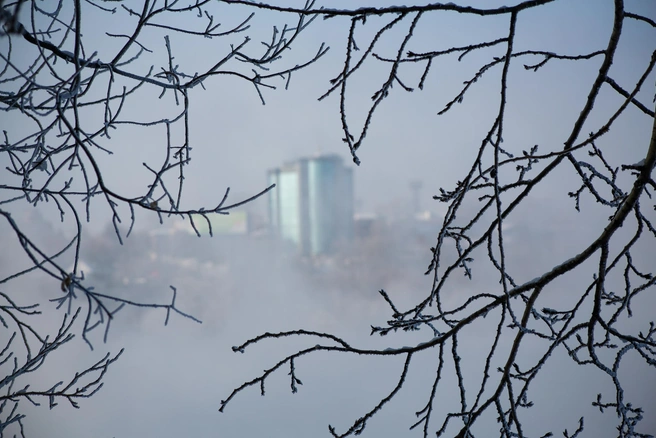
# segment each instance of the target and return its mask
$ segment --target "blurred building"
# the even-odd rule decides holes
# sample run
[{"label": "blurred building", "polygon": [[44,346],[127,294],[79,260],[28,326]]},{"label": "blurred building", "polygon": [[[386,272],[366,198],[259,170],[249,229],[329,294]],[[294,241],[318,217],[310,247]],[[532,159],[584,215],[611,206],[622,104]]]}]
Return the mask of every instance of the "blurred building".
[{"label": "blurred building", "polygon": [[303,158],[268,171],[268,184],[276,184],[276,188],[270,192],[269,203],[269,220],[272,233],[282,239],[293,243],[301,254],[312,256],[332,254],[340,244],[351,239],[353,235],[353,206],[354,202],[352,169],[344,166],[341,158],[337,155],[324,155],[310,158]]},{"label": "blurred building", "polygon": [[359,213],[354,215],[354,237],[357,239],[366,239],[371,237],[378,232],[379,225],[383,222],[376,214],[370,213]]},{"label": "blurred building", "polygon": [[[168,222],[166,227],[154,228],[150,229],[147,233],[153,236],[160,235],[166,235],[171,236],[179,233],[204,236],[214,235],[226,236],[231,235],[245,235],[250,234],[253,229],[253,215],[246,211],[242,210],[232,210],[225,214],[221,214],[209,212],[204,216],[200,214],[192,214],[188,217]],[[193,226],[190,220],[193,220]]]}]

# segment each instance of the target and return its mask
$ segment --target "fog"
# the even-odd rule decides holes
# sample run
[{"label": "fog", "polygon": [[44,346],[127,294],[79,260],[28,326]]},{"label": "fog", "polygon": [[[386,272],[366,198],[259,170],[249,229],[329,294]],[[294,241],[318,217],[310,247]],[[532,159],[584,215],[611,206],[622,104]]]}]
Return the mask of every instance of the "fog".
[{"label": "fog", "polygon": [[[338,95],[317,101],[342,68],[348,20],[337,18],[313,22],[288,54],[290,66],[312,56],[324,40],[332,47],[326,56],[291,78],[289,89],[264,90],[265,106],[251,84],[233,78],[219,79],[191,90],[190,127],[193,149],[184,184],[181,208],[215,207],[230,186],[229,200],[236,203],[266,188],[266,171],[288,161],[317,154],[338,153],[354,170],[355,212],[377,218],[379,229],[354,239],[337,255],[316,263],[301,256],[267,232],[266,195],[240,208],[257,221],[249,233],[195,236],[184,218],[162,218],[137,210],[134,231],[119,244],[107,205],[98,197],[92,201],[90,222],[84,224],[81,259],[89,287],[142,303],[169,303],[175,286],[177,293],[176,307],[203,323],[172,313],[166,326],[164,310],[126,307],[116,314],[104,343],[102,328],[91,332],[92,351],[80,335],[47,357],[47,361],[21,384],[46,389],[110,353],[124,352],[104,376],[102,390],[73,409],[62,399],[54,409],[21,402],[27,437],[174,437],[329,436],[329,423],[342,433],[392,391],[403,368],[403,357],[374,357],[318,352],[294,361],[302,385],[292,395],[287,365],[266,379],[264,398],[257,384],[237,395],[220,414],[218,409],[235,387],[254,378],[292,352],[318,344],[317,338],[302,337],[266,340],[236,354],[231,348],[266,332],[302,329],[333,334],[360,348],[384,348],[418,344],[434,337],[426,330],[370,336],[372,326],[384,326],[393,313],[378,291],[384,289],[400,309],[408,309],[431,293],[432,277],[424,275],[447,206],[433,199],[441,187],[451,191],[472,162],[498,108],[498,70],[484,76],[448,114],[435,115],[492,54],[445,58],[434,70],[424,90],[406,94],[397,88],[377,111],[359,156],[363,163],[356,167],[342,138]],[[578,213],[569,194],[582,184],[571,167],[554,172],[507,220],[505,238],[509,268],[518,284],[533,279],[583,250],[608,224],[608,210],[585,197]],[[599,68],[599,60],[564,64],[552,61],[534,74],[518,64],[511,72],[504,144],[517,155],[538,143],[543,153],[561,149]],[[551,357],[532,386],[533,413],[524,425],[532,436],[576,430],[580,416],[585,416],[584,436],[614,436],[617,419],[611,408],[604,414],[591,405],[599,393],[611,397],[614,390],[606,375],[593,368],[577,366],[562,348]],[[531,49],[577,54],[605,48],[612,19],[612,3],[583,2],[548,5],[520,21],[516,51]],[[152,175],[141,163],[161,164],[165,140],[164,129],[123,125],[103,144],[114,152],[98,159],[108,186],[129,197],[144,193]],[[368,422],[363,437],[423,436],[420,428],[408,431],[429,398],[439,351],[435,348],[415,356],[402,391]],[[449,15],[424,21],[415,36],[431,50],[481,41],[507,33],[507,18],[465,18]],[[599,144],[610,163],[629,164],[644,158],[653,121],[631,106]],[[46,251],[54,251],[74,237],[69,215],[61,223],[55,205],[0,204]],[[60,283],[37,271],[0,285],[0,290],[24,304],[40,302],[43,314],[34,320],[35,326],[53,332],[60,324],[66,310],[47,300],[58,297]],[[627,355],[623,364],[625,399],[645,409],[640,431],[656,435],[656,378],[643,359]],[[611,74],[618,83],[634,84],[653,52],[656,31],[648,26],[627,27]],[[463,375],[471,380],[467,389],[475,394],[499,317],[492,315],[469,326],[460,336]],[[599,267],[592,260],[551,284],[535,307],[565,308],[577,300]],[[441,299],[454,306],[468,297],[498,287],[498,273],[488,264],[473,264],[473,279],[457,273]],[[386,73],[369,66],[351,83],[348,113],[355,127],[362,123],[374,92]],[[171,95],[158,101],[158,90],[143,89],[122,117],[155,120],[176,112]],[[0,223],[0,279],[31,266],[7,222]],[[171,38],[177,62],[199,70],[212,61],[212,39],[190,48],[184,36]],[[460,410],[452,359],[446,360],[449,373],[438,395],[430,434],[440,427],[445,413]],[[609,89],[604,90],[583,132],[597,130],[624,99]],[[642,331],[653,318],[656,301],[653,292],[638,298],[625,325]],[[97,42],[100,59],[113,48],[101,32],[122,23],[103,23],[96,12],[88,12],[89,44]],[[280,14],[257,12],[252,39],[267,38],[272,24],[290,19]],[[649,239],[632,254],[646,270],[653,270],[656,247]],[[542,354],[548,344],[537,341],[523,343],[519,361],[527,364]],[[420,210],[428,219],[419,221],[413,211],[411,181],[421,181]],[[652,103],[656,75],[652,72],[638,96],[643,103]],[[627,9],[656,18],[654,6],[627,1]],[[11,113],[0,115],[0,125],[31,129]],[[129,228],[129,208],[118,206],[125,221],[118,227],[123,237]],[[496,436],[499,426],[490,414],[480,420]],[[621,229],[611,247],[616,250],[632,231]],[[0,184],[9,184],[8,163],[1,161]],[[162,34],[154,33],[144,40],[161,50]],[[478,207],[473,200],[459,214],[474,215]],[[408,77],[419,77],[422,70],[408,67]],[[234,6],[233,22],[247,10]],[[650,205],[643,206],[653,224],[656,218]],[[72,254],[66,253],[60,263],[73,265]],[[501,352],[509,351],[511,338],[500,345]],[[474,254],[475,260],[486,260],[485,250]],[[354,7],[351,2],[335,2],[335,7]],[[11,335],[1,331],[0,346]]]}]

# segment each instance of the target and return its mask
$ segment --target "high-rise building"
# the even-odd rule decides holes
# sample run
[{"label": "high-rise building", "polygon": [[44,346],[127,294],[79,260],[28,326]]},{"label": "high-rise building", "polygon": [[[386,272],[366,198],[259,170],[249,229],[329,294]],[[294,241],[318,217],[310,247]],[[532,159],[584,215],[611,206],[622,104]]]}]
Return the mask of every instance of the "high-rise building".
[{"label": "high-rise building", "polygon": [[325,155],[309,158],[303,158],[268,171],[268,183],[277,185],[270,193],[269,202],[269,218],[272,232],[284,240],[291,241],[299,250],[301,254],[314,256],[332,253],[340,243],[350,240],[353,235],[353,206],[354,202],[352,169],[344,166],[341,158],[337,155]]}]

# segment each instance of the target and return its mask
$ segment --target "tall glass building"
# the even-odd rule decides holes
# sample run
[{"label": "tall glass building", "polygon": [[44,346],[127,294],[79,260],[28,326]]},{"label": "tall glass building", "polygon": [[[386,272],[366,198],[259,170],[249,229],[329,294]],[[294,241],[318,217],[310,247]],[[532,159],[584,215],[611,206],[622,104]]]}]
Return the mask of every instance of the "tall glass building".
[{"label": "tall glass building", "polygon": [[303,158],[268,171],[268,183],[277,185],[270,193],[269,202],[269,219],[272,232],[284,240],[292,242],[303,255],[313,256],[331,254],[341,242],[349,241],[353,235],[353,206],[354,202],[352,169],[344,166],[341,158],[337,155],[324,155],[310,158]]}]

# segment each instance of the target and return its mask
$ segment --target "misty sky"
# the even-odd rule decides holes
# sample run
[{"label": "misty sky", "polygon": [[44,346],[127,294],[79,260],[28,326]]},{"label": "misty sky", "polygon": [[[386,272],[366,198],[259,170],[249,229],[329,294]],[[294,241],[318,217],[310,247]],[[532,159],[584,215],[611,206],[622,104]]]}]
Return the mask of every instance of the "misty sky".
[{"label": "misty sky", "polygon": [[[371,324],[383,325],[390,311],[376,291],[383,287],[373,275],[369,292],[352,293],[316,283],[292,261],[260,241],[237,246],[204,236],[197,244],[203,260],[226,257],[239,280],[228,286],[210,273],[161,280],[180,289],[180,308],[203,320],[202,326],[177,316],[164,328],[164,312],[127,309],[118,314],[106,345],[98,337],[93,353],[80,338],[50,357],[33,382],[44,385],[122,347],[125,355],[109,370],[102,390],[75,410],[67,406],[28,408],[27,436],[70,437],[329,437],[328,423],[342,432],[390,391],[404,362],[401,357],[378,360],[323,354],[307,357],[296,364],[303,386],[292,396],[286,368],[268,380],[267,397],[260,397],[258,388],[249,388],[218,414],[219,402],[244,381],[251,379],[292,349],[317,343],[313,340],[270,341],[236,355],[230,348],[263,332],[301,328],[330,332],[363,346],[411,345],[431,337],[429,333],[399,334],[388,338],[368,337]],[[423,90],[408,93],[396,86],[377,112],[359,156],[363,163],[356,168],[342,139],[337,93],[318,102],[342,67],[349,20],[338,18],[314,21],[280,63],[289,67],[311,58],[323,41],[331,50],[315,64],[293,75],[287,91],[283,81],[274,82],[278,90],[264,90],[265,106],[250,83],[229,77],[217,77],[190,91],[192,162],[187,168],[182,208],[215,207],[228,185],[235,202],[266,188],[266,170],[284,162],[317,153],[337,153],[354,169],[356,212],[401,215],[411,207],[410,181],[423,181],[421,208],[440,214],[446,207],[431,198],[442,188],[451,189],[469,167],[497,112],[500,68],[491,70],[467,92],[463,102],[441,117],[436,115],[481,65],[504,53],[505,45],[468,55],[459,63],[455,54],[436,60]],[[600,58],[575,63],[553,60],[536,72],[526,71],[521,64],[540,62],[540,57],[517,60],[511,67],[504,147],[517,154],[537,144],[543,152],[561,149],[599,68]],[[580,251],[607,224],[607,213],[588,198],[579,214],[567,194],[581,184],[569,167],[553,174],[507,225],[514,229],[507,241],[518,280],[527,281]],[[577,54],[606,48],[614,11],[610,0],[558,1],[520,17],[515,51],[532,49]],[[603,416],[589,404],[606,383],[572,363],[562,351],[556,354],[534,389],[533,398],[541,409],[531,425],[553,428],[554,434],[576,429],[579,415],[586,415],[586,436],[613,436],[614,413]],[[122,124],[104,144],[115,153],[99,159],[107,185],[131,197],[145,192],[149,175],[142,162],[160,165],[165,144],[164,128],[148,129]],[[449,13],[425,15],[408,49],[416,51],[438,50],[506,36],[508,17],[467,17]],[[427,398],[436,352],[423,353],[403,393],[367,426],[364,437],[421,436],[421,430],[407,431]],[[618,165],[634,163],[645,156],[653,121],[631,106],[599,144],[608,160]],[[625,29],[610,75],[629,89],[643,72],[656,46],[656,28],[632,21]],[[371,61],[349,82],[347,108],[351,126],[358,132],[373,94],[385,79],[384,64]],[[221,39],[204,40],[172,35],[171,44],[176,62],[190,75],[207,67],[228,50]],[[84,23],[87,48],[106,60],[116,43],[107,39],[103,32],[128,33],[132,23],[126,14],[102,15],[86,6]],[[643,363],[628,361],[625,369],[636,376],[625,388],[646,410],[643,431],[656,434],[656,379]],[[404,266],[390,294],[407,307],[428,293],[430,285],[423,277],[434,239],[425,242],[424,264]],[[156,120],[176,113],[172,94],[158,100],[158,91],[144,87],[125,110],[124,119]],[[251,50],[258,54],[259,41],[269,37],[272,24],[293,23],[293,16],[258,11],[253,22]],[[598,129],[623,100],[606,86],[583,133]],[[151,29],[141,42],[157,50],[143,61],[143,71],[166,62],[163,33]],[[581,277],[569,276],[546,298],[558,304],[572,299],[568,292],[589,283],[592,266]],[[477,348],[490,330],[484,323],[469,330],[461,343],[472,343],[467,356],[475,365],[485,356]],[[494,276],[484,270],[472,282],[458,281],[449,299],[484,288]],[[92,211],[89,233],[96,236],[105,232],[110,216],[99,198]],[[38,276],[15,283],[29,297],[48,297],[47,282]],[[244,7],[221,5],[221,19],[229,28],[250,13]],[[626,9],[656,19],[656,5],[651,1],[626,1]],[[393,57],[403,34],[396,30],[382,40],[379,54]],[[655,75],[653,71],[637,98],[653,107]],[[656,301],[652,296],[635,309],[635,321],[651,318]],[[329,7],[384,6],[395,1],[360,2],[341,0],[328,3]],[[414,88],[423,69],[404,64],[400,75]],[[384,19],[372,17],[360,39],[363,48]],[[171,291],[144,289],[146,298],[166,301]],[[138,212],[137,230],[153,227],[153,218]],[[645,260],[656,260],[656,249],[650,245],[639,250]],[[58,325],[61,315],[50,308],[45,325]],[[111,251],[137,251],[136,245],[112,243]],[[16,114],[2,115],[0,125],[22,123]],[[4,249],[3,266],[20,267],[25,260],[9,260]],[[264,197],[248,208],[265,213]],[[471,1],[472,5],[491,7],[505,2]],[[45,204],[41,214],[52,219],[55,208]],[[445,401],[457,396],[456,385],[442,395]],[[0,237],[9,243],[9,229],[1,223]],[[538,344],[527,347],[527,358],[539,351]],[[476,375],[477,364],[464,372]],[[412,289],[423,282],[426,290]]]}]

